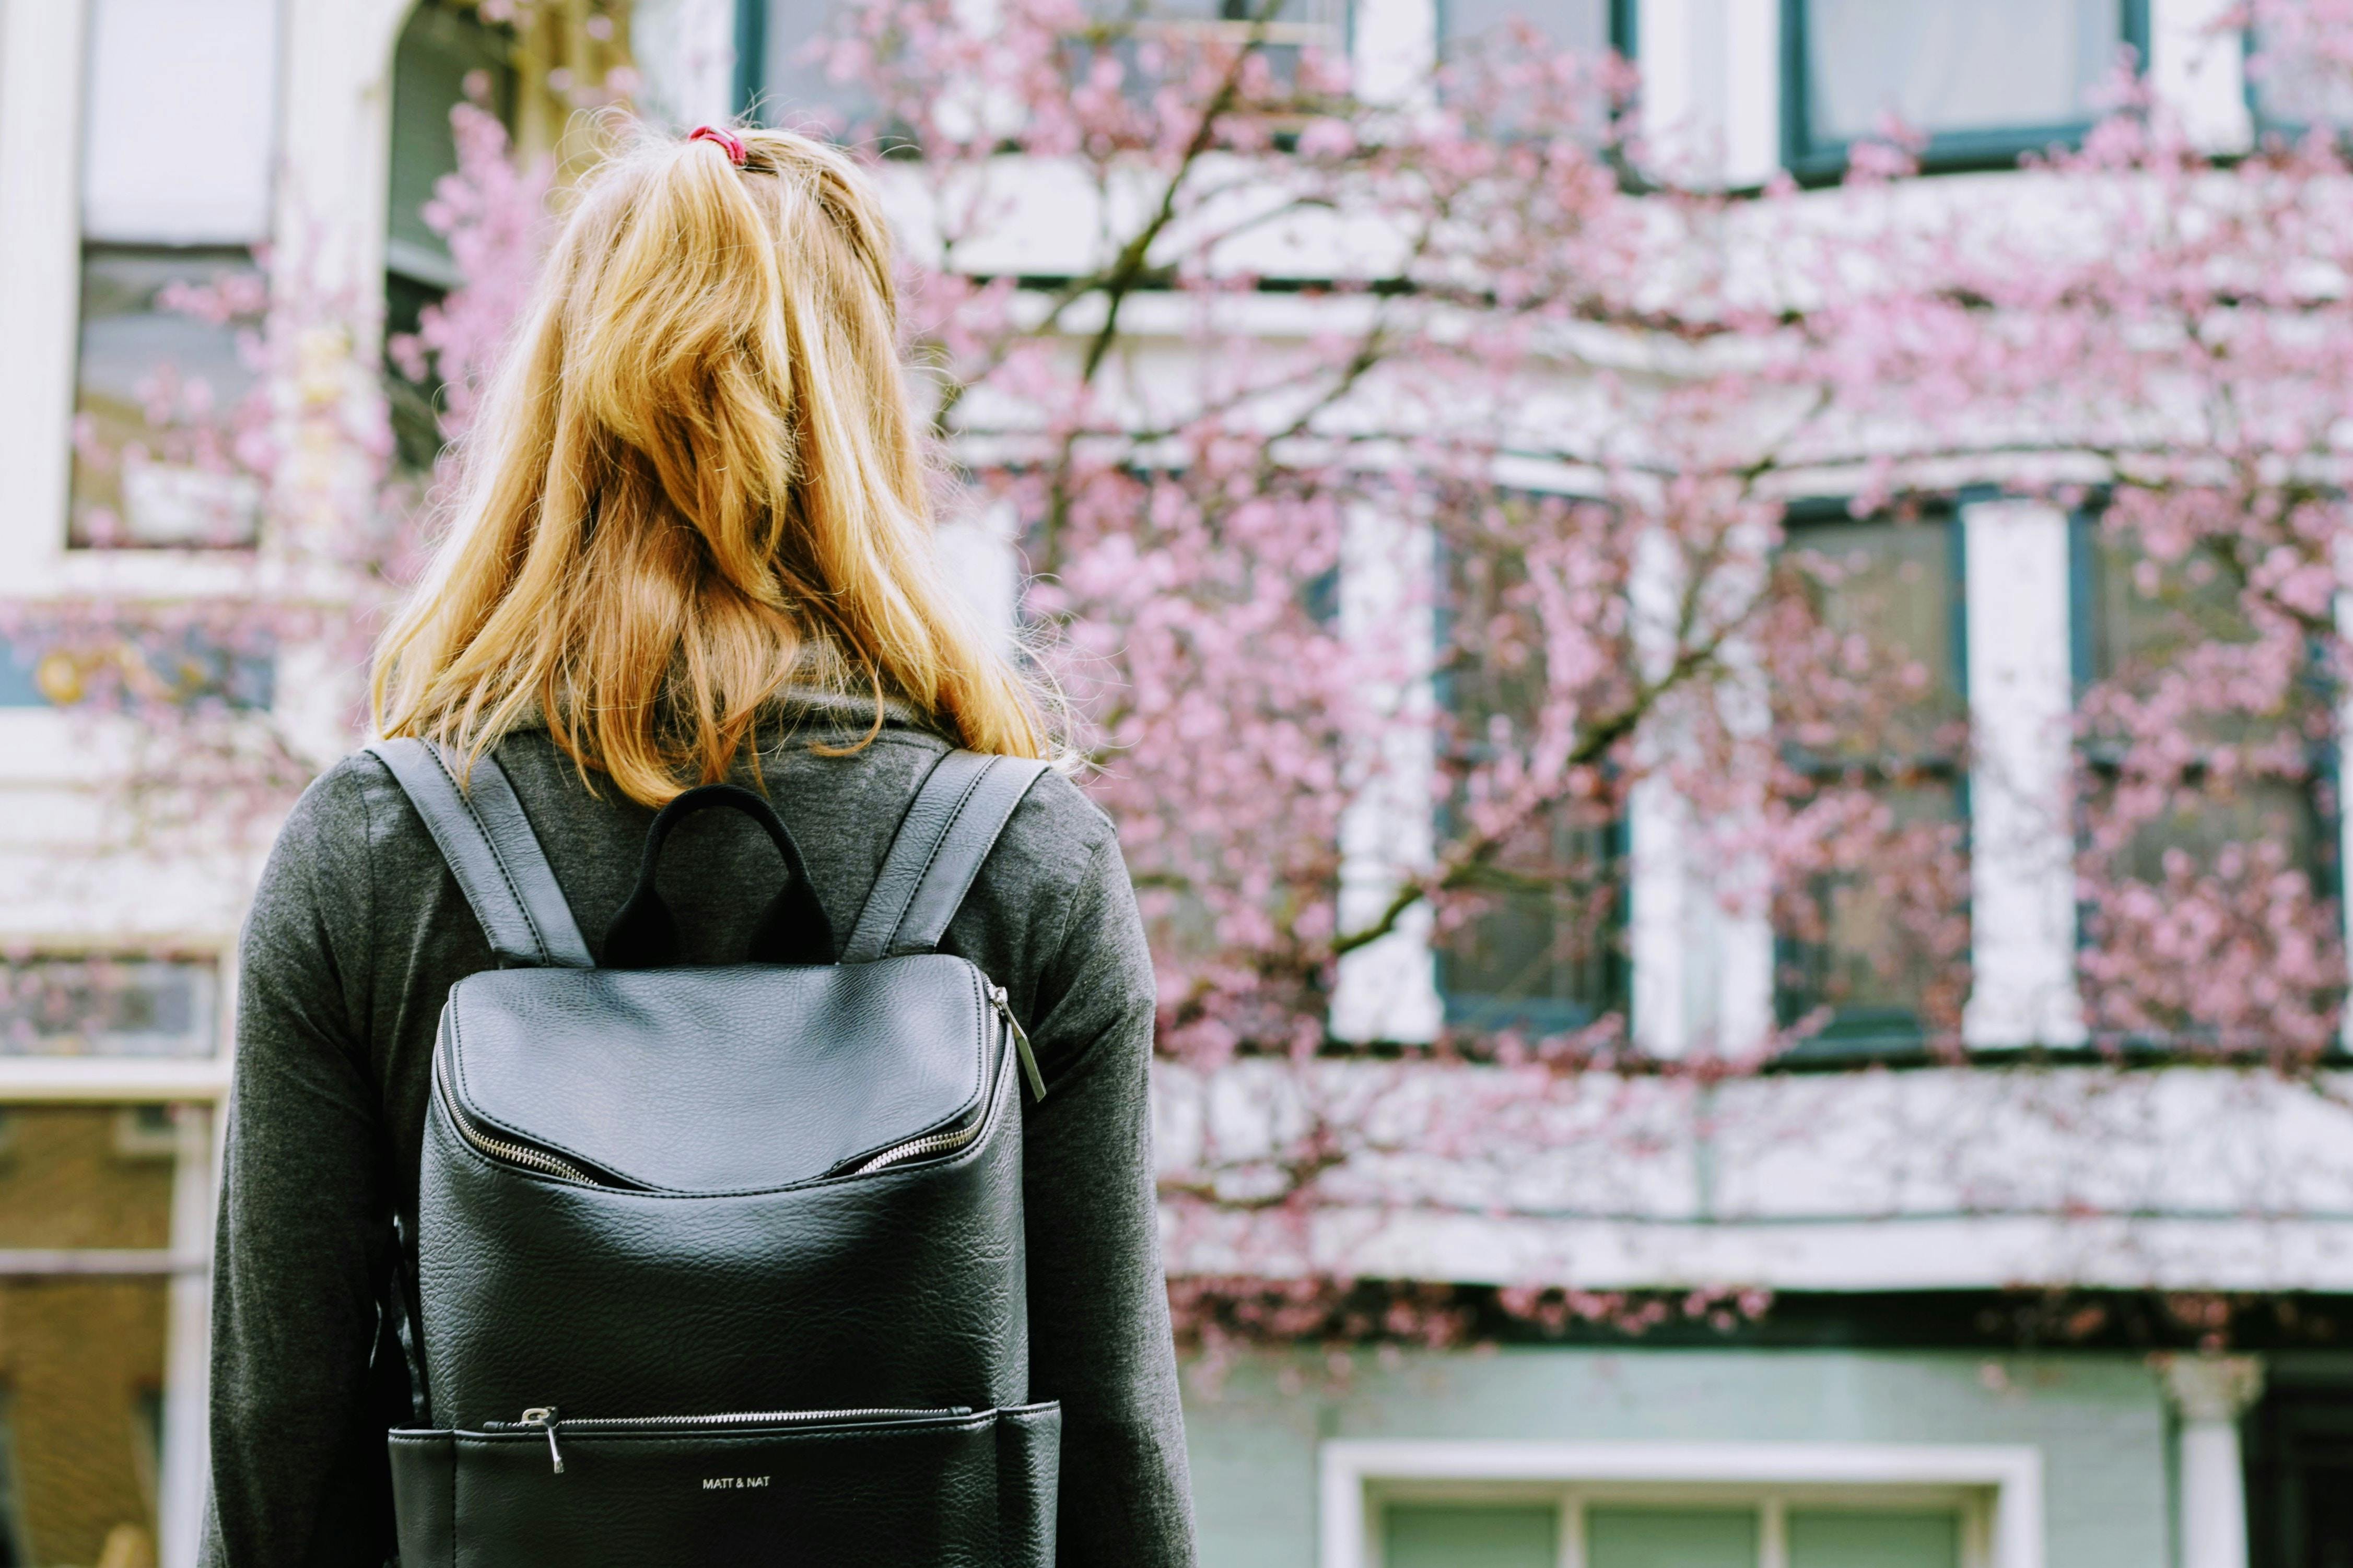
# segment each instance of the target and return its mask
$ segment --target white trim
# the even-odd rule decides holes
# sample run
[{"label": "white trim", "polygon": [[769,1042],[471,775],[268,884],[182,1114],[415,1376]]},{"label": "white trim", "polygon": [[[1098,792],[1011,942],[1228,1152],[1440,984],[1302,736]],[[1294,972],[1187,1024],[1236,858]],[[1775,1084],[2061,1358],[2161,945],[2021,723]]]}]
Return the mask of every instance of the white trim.
[{"label": "white trim", "polygon": [[[1407,880],[1428,870],[1436,852],[1432,803],[1436,739],[1428,720],[1436,702],[1430,673],[1435,633],[1430,599],[1437,571],[1434,537],[1430,527],[1385,506],[1359,502],[1346,515],[1339,566],[1339,618],[1343,635],[1370,668],[1361,696],[1377,731],[1357,747],[1354,796],[1340,813],[1338,919],[1343,932],[1371,926]],[[1388,935],[1341,956],[1329,1010],[1328,1029],[1338,1039],[1425,1042],[1438,1038],[1444,1019],[1433,947],[1433,916],[1425,900],[1409,909]]]},{"label": "white trim", "polygon": [[218,1057],[197,1058],[51,1057],[0,1057],[0,1103],[96,1103],[212,1102],[227,1098],[230,1067],[225,1049]]},{"label": "white trim", "polygon": [[85,84],[86,0],[15,0],[0,9],[0,342],[7,345],[5,375],[0,375],[0,581],[20,589],[42,577],[63,553],[69,481],[79,278],[79,136]]},{"label": "white trim", "polygon": [[1781,0],[1721,0],[1726,67],[1724,92],[1724,176],[1727,185],[1743,186],[1764,183],[1781,164]]},{"label": "white trim", "polygon": [[1963,1019],[1963,1037],[1973,1048],[2077,1045],[2086,1037],[2076,978],[2076,890],[2073,861],[2073,692],[2069,516],[2046,503],[2006,500],[1968,504],[1957,509],[1963,543],[1968,700],[1973,745],[1970,775],[1971,984]]},{"label": "white trim", "polygon": [[1429,98],[1428,77],[1438,60],[1439,0],[1358,0],[1351,26],[1352,62],[1358,90],[1367,101],[1392,104],[1408,109],[1426,106]]},{"label": "white trim", "polygon": [[1983,1568],[2044,1568],[2042,1454],[2032,1446],[1965,1446],[1791,1442],[1578,1442],[1347,1439],[1324,1443],[1320,1454],[1319,1568],[1375,1568],[1377,1513],[1383,1486],[1428,1482],[1674,1485],[1931,1487],[1982,1489],[1992,1497]]},{"label": "white trim", "polygon": [[2241,33],[2218,30],[2218,25],[2233,7],[2233,0],[2151,0],[2149,10],[2150,49],[2149,78],[2157,97],[2179,115],[2190,141],[2204,153],[2224,154],[2243,152],[2253,144],[2254,129],[2244,71],[2244,48]]},{"label": "white trim", "polygon": [[159,1559],[163,1568],[195,1568],[199,1556],[204,1504],[209,1471],[207,1414],[211,1243],[213,1234],[217,1144],[215,1116],[208,1105],[185,1105],[175,1114],[176,1148],[171,1217],[171,1247],[175,1254],[196,1260],[199,1267],[173,1278],[169,1289],[158,1507]]}]

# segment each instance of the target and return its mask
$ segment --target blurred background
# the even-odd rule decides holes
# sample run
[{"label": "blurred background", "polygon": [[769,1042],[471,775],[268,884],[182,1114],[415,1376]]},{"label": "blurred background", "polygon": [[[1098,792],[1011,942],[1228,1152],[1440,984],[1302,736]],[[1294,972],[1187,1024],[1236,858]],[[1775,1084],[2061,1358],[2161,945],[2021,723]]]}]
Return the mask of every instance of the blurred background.
[{"label": "blurred background", "polygon": [[632,112],[670,129],[739,117],[839,139],[871,161],[902,235],[908,358],[938,447],[942,548],[979,616],[1067,691],[1082,776],[1120,824],[1161,964],[1158,1155],[1205,1563],[1225,1568],[2353,1568],[2353,1130],[2343,891],[2353,368],[2353,9],[2335,0],[0,0],[0,1566],[192,1564],[204,1488],[207,1261],[243,906],[275,825],[308,780],[364,737],[366,646],[438,530],[464,427],[569,184]]}]

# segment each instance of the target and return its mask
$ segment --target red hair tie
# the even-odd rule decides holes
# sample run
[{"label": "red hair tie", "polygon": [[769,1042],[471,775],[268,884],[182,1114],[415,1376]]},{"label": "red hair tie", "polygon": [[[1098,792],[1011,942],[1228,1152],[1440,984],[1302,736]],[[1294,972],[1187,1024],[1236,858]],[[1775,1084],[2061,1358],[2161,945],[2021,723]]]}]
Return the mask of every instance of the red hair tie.
[{"label": "red hair tie", "polygon": [[689,142],[706,140],[712,142],[723,149],[733,165],[743,167],[746,163],[747,152],[744,142],[732,132],[707,124],[697,127],[688,137]]}]

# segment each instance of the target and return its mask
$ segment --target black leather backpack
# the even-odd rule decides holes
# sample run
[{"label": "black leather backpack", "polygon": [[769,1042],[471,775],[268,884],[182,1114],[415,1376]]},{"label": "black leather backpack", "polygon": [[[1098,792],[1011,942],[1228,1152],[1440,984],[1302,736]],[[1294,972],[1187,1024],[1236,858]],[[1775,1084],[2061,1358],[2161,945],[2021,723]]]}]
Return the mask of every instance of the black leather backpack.
[{"label": "black leather backpack", "polygon": [[[940,760],[910,805],[855,928],[839,951],[789,831],[760,795],[726,784],[690,790],[655,816],[638,882],[595,964],[507,778],[485,757],[461,791],[441,752],[413,739],[375,745],[429,829],[502,965],[454,984],[441,1017],[422,1159],[416,1279],[397,1289],[419,1425],[388,1437],[404,1568],[697,1568],[758,1563],[856,1568],[1046,1568],[1052,1563],[1060,1407],[1029,1403],[1018,1083],[1045,1089],[1002,987],[936,945],[995,841],[1044,764],[959,752]],[[738,966],[675,967],[676,932],[654,879],[665,838],[686,816],[717,805],[744,812],[768,832],[789,873]]]}]

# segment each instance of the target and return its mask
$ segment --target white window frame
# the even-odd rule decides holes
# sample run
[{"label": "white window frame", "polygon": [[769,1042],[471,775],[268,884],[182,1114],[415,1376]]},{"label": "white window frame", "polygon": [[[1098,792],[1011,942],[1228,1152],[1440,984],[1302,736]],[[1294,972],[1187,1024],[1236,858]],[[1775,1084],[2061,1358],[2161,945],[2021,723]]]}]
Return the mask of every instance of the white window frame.
[{"label": "white window frame", "polygon": [[1581,1509],[1589,1502],[1667,1501],[1756,1503],[1767,1521],[1760,1560],[1765,1568],[1786,1568],[1786,1545],[1776,1557],[1772,1524],[1792,1502],[1926,1503],[1961,1510],[1965,1568],[2044,1568],[2042,1456],[2032,1446],[1964,1446],[1783,1442],[1731,1443],[1340,1440],[1321,1447],[1319,1568],[1381,1568],[1381,1510],[1392,1500],[1543,1500],[1562,1507],[1561,1568],[1581,1568]]}]

